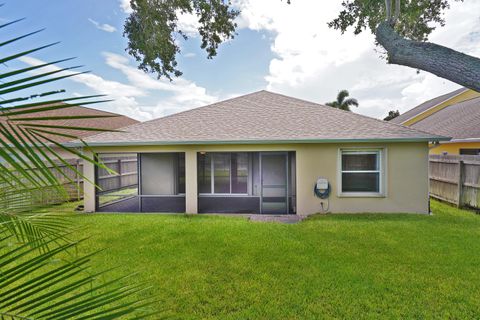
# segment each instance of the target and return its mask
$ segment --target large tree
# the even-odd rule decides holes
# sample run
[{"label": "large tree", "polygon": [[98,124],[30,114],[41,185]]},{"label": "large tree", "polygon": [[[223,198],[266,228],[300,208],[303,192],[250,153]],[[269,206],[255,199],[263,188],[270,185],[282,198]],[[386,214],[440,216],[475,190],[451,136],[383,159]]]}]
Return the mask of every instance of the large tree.
[{"label": "large tree", "polygon": [[345,0],[342,4],[343,8],[338,17],[328,24],[344,33],[349,27],[353,27],[355,35],[369,29],[375,36],[377,43],[385,49],[388,63],[402,65],[429,72],[443,78],[480,92],[480,59],[431,42],[427,42],[429,36],[437,24],[442,26],[446,23],[443,17],[444,11],[450,7],[450,2],[464,0]]},{"label": "large tree", "polygon": [[[451,2],[464,0],[344,0],[342,10],[337,18],[329,23],[330,27],[346,32],[352,26],[356,35],[368,29],[376,35],[376,40],[386,51],[386,56],[389,63],[402,65],[429,72],[480,92],[480,59],[427,41],[429,36],[436,26],[445,24],[443,13],[449,8]],[[128,39],[127,51],[139,62],[139,68],[145,71],[154,73],[159,77],[171,78],[182,74],[177,65],[176,56],[180,51],[178,37],[186,39],[188,35],[178,24],[180,14],[193,14],[197,16],[199,24],[198,32],[201,38],[201,47],[206,50],[208,59],[216,55],[219,44],[234,37],[236,28],[235,19],[239,13],[228,0],[131,0],[132,12],[125,23],[124,34]]]},{"label": "large tree", "polygon": [[231,8],[231,1],[215,0],[130,0],[131,6],[133,11],[127,19],[124,28],[124,34],[128,39],[127,52],[139,62],[139,69],[148,72],[156,73],[159,78],[164,76],[171,80],[172,76],[179,76],[183,74],[177,67],[176,55],[181,51],[176,37],[187,39],[187,33],[178,26],[178,17],[183,14],[195,14],[198,18],[199,26],[198,31],[201,38],[201,48],[206,50],[208,59],[216,56],[218,47],[222,42],[234,38],[236,26],[235,19],[240,12]]}]

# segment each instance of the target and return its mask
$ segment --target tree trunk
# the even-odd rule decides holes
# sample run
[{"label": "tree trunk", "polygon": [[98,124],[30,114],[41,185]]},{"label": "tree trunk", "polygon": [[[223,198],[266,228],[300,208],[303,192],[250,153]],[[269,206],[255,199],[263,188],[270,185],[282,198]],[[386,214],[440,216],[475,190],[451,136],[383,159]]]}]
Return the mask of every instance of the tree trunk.
[{"label": "tree trunk", "polygon": [[386,49],[389,63],[394,64],[402,65],[426,71],[476,91],[480,93],[480,58],[473,57],[440,45],[427,42],[414,41],[406,39],[397,34],[391,26],[387,22],[383,22],[378,27],[376,31],[376,41]]}]

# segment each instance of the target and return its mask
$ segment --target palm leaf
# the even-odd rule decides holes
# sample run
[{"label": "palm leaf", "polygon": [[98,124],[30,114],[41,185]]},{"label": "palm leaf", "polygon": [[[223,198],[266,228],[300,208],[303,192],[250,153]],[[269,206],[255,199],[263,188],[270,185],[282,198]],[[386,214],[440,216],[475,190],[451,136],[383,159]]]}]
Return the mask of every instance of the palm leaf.
[{"label": "palm leaf", "polygon": [[336,100],[339,105],[342,105],[345,99],[346,98],[350,95],[349,94],[348,90],[342,90],[338,93],[337,98],[337,100]]},{"label": "palm leaf", "polygon": [[353,98],[349,98],[344,101],[344,104],[348,106],[354,106],[358,107],[359,103],[358,103],[357,99]]},{"label": "palm leaf", "polygon": [[11,71],[0,75],[0,79],[1,79],[17,75],[24,73],[29,72],[52,65],[68,61],[73,59],[75,58],[67,58],[47,63],[38,65],[25,68]]},{"label": "palm leaf", "polygon": [[11,87],[18,84],[31,81],[33,80],[51,76],[51,75],[74,69],[76,69],[81,67],[83,66],[71,66],[73,67],[69,67],[56,70],[48,72],[46,72],[36,75],[19,79],[4,83],[0,84],[0,89],[2,88],[6,88]]},{"label": "palm leaf", "polygon": [[[59,43],[60,42],[56,42],[50,44],[35,48],[36,49],[27,50],[20,53],[8,56],[0,59],[0,64],[3,64],[7,62],[18,58],[41,50],[55,45]],[[7,24],[0,26],[0,28],[4,26],[9,25]]]},{"label": "palm leaf", "polygon": [[[3,111],[8,112],[15,110],[22,109],[31,108],[48,105],[63,104],[70,101],[79,100],[83,100],[93,98],[102,97],[105,95],[89,95],[91,96],[86,96],[70,98],[60,99],[45,101],[34,103],[30,103],[21,105],[17,105],[13,107],[6,107],[2,108]],[[17,101],[0,101],[0,104],[4,104],[14,102],[19,102]],[[36,98],[31,96],[24,99]],[[65,90],[61,90],[61,92],[54,92],[56,93],[60,93],[64,91]],[[40,95],[44,97],[45,94]]]},{"label": "palm leaf", "polygon": [[24,35],[11,39],[0,43],[0,47],[4,46],[11,43],[15,42],[22,39],[40,32],[44,30],[45,29],[41,29],[36,31],[28,33]]},{"label": "palm leaf", "polygon": [[58,94],[63,93],[66,91],[64,89],[60,89],[62,90],[51,91],[38,94],[33,94],[29,96],[25,97],[17,97],[10,99],[1,100],[0,102],[0,106],[6,104],[14,103],[24,101],[42,97]]},{"label": "palm leaf", "polygon": [[[0,28],[3,28],[19,22],[25,20],[25,18],[19,18],[21,19],[17,19],[10,22],[5,23],[1,25],[0,24]],[[0,7],[4,5],[3,4],[0,6]]]},{"label": "palm leaf", "polygon": [[[0,95],[10,94],[8,98],[0,101],[0,290],[0,319],[112,319],[128,316],[143,318],[157,313],[148,309],[151,303],[149,299],[137,299],[148,287],[143,283],[124,285],[125,276],[99,283],[100,277],[107,277],[110,270],[96,271],[91,266],[92,257],[98,252],[79,256],[74,249],[85,240],[72,241],[77,227],[69,217],[50,214],[43,201],[45,195],[66,199],[67,194],[62,179],[68,182],[73,181],[58,165],[63,165],[88,182],[83,175],[60,156],[58,149],[71,153],[84,161],[88,161],[112,172],[94,158],[90,158],[56,140],[60,137],[82,141],[75,132],[82,131],[104,132],[104,129],[58,124],[54,121],[99,118],[95,115],[75,116],[50,116],[44,112],[103,102],[109,100],[96,100],[100,95],[66,98],[60,97],[66,91],[62,89],[47,91],[41,90],[42,86],[84,73],[70,73],[76,66],[49,71],[47,67],[72,59],[63,59],[52,62],[8,71],[1,74]],[[55,45],[51,43],[0,58],[0,63],[11,61]],[[13,44],[37,34],[41,30],[0,41],[0,47]],[[22,19],[0,25],[3,28],[23,20]],[[12,96],[20,92],[28,92],[16,97]]]},{"label": "palm leaf", "polygon": [[91,104],[95,104],[112,101],[110,100],[98,100],[96,101],[85,101],[77,103],[71,104],[57,104],[59,105],[44,104],[44,103],[37,105],[37,108],[31,108],[33,109],[28,108],[27,110],[15,111],[10,111],[7,108],[7,112],[0,116],[7,117],[17,116],[17,115],[41,113],[42,112],[55,110],[69,108],[76,106],[82,106]]},{"label": "palm leaf", "polygon": [[[121,285],[126,276],[116,278],[104,283],[97,283],[97,279],[107,274],[110,270],[106,270],[98,272],[88,272],[91,259],[97,252],[87,255],[68,259],[68,252],[82,241],[60,244],[50,240],[53,247],[48,251],[40,252],[27,245],[20,245],[4,254],[0,254],[0,264],[2,271],[0,278],[0,291],[2,295],[0,299],[0,315],[7,315],[29,319],[49,319],[94,318],[102,315],[111,319],[121,315],[129,314],[141,307],[150,306],[151,300],[137,301],[133,299],[126,303],[122,302],[126,298],[140,294],[149,288],[143,284]],[[5,238],[0,243],[6,243],[9,239]],[[8,246],[2,246],[3,251]]]}]

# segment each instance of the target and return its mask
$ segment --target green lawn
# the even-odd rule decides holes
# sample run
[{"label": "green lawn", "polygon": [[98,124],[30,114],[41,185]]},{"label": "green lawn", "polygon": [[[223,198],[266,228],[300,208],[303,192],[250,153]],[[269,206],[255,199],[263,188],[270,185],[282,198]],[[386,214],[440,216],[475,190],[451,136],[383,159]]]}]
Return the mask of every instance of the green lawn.
[{"label": "green lawn", "polygon": [[[157,307],[176,319],[303,319],[338,318],[478,318],[480,314],[480,216],[468,211],[459,210],[437,202],[432,202],[434,216],[418,215],[339,215],[316,216],[298,224],[254,223],[238,217],[166,215],[78,215],[75,219],[86,226],[83,236],[92,236],[81,248],[85,252],[108,247],[107,251],[97,256],[95,262],[98,268],[121,267],[113,272],[118,275],[137,271],[136,281],[144,281],[151,287],[150,292],[158,297]],[[55,209],[61,211],[65,206]]]},{"label": "green lawn", "polygon": [[114,202],[123,198],[127,198],[129,197],[138,195],[138,191],[137,187],[129,187],[131,188],[126,188],[118,190],[114,190],[109,192],[104,193],[98,197],[99,204],[100,206],[105,205],[109,203]]}]

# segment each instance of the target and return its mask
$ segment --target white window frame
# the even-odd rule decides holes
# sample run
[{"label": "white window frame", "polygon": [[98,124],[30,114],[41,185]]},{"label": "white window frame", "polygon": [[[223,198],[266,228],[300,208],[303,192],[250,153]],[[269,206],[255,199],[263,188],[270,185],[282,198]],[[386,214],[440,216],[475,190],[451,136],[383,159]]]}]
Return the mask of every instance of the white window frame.
[{"label": "white window frame", "polygon": [[[340,148],[338,154],[338,168],[337,173],[338,189],[337,191],[338,197],[386,197],[386,148]],[[343,188],[342,184],[343,180],[343,173],[379,173],[379,192],[342,192]],[[342,166],[342,158],[343,154],[378,154],[378,170],[355,170],[343,171]]]}]

